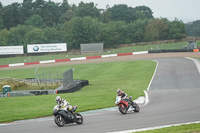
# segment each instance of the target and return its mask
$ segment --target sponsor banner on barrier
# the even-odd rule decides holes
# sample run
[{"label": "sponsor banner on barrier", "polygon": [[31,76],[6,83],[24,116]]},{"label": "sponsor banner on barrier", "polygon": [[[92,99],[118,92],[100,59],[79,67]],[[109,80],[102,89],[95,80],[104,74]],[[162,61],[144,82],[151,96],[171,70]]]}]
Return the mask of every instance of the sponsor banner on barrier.
[{"label": "sponsor banner on barrier", "polygon": [[27,53],[39,53],[54,52],[62,52],[67,51],[67,44],[65,43],[59,43],[55,44],[33,44],[27,45]]},{"label": "sponsor banner on barrier", "polygon": [[23,46],[0,46],[0,55],[4,55],[17,54],[24,54]]}]

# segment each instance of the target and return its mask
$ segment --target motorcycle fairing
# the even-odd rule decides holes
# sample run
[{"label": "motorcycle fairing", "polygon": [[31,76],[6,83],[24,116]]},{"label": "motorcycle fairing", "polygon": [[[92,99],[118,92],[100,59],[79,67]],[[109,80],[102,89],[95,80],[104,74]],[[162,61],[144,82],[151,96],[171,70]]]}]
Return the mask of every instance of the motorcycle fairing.
[{"label": "motorcycle fairing", "polygon": [[65,118],[70,119],[71,121],[72,117],[71,113],[68,112],[64,110],[60,111],[59,114]]},{"label": "motorcycle fairing", "polygon": [[127,102],[123,100],[121,100],[119,104],[120,105],[121,105],[123,109],[124,107],[123,105],[127,106],[126,107],[127,109],[128,107],[128,102]]}]

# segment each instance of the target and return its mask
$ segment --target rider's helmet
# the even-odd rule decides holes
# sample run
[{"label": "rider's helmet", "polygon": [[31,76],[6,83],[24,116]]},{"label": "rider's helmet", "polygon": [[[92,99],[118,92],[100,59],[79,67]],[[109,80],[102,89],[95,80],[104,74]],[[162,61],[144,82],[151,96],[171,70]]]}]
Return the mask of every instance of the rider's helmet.
[{"label": "rider's helmet", "polygon": [[121,95],[122,92],[121,89],[117,89],[117,94],[120,95]]},{"label": "rider's helmet", "polygon": [[61,103],[62,100],[60,96],[57,96],[55,100],[57,104],[58,103]]}]

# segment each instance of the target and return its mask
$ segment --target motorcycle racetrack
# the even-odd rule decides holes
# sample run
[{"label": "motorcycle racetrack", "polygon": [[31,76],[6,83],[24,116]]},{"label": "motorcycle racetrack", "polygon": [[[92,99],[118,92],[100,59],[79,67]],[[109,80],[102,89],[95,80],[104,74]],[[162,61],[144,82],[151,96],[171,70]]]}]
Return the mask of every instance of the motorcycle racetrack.
[{"label": "motorcycle racetrack", "polygon": [[[123,56],[104,59],[97,59],[86,61],[62,62],[63,63],[92,63],[117,61],[146,60],[153,60],[158,62],[154,77],[147,92],[149,100],[148,104],[144,106],[141,105],[140,112],[138,113],[129,113],[123,116],[116,107],[105,109],[90,111],[80,113],[83,115],[84,121],[83,125],[72,124],[66,125],[60,128],[54,123],[53,116],[51,117],[36,119],[20,121],[16,121],[11,123],[0,124],[0,132],[5,133],[19,132],[22,133],[47,133],[45,132],[52,133],[95,133],[121,132],[133,131],[145,128],[157,127],[161,126],[200,121],[200,106],[198,103],[200,100],[200,74],[197,68],[200,64],[196,65],[192,60],[184,57],[200,57],[200,53],[175,53],[151,54],[128,56]],[[51,64],[44,64],[47,65],[56,65],[56,63]],[[5,68],[8,69],[16,69],[14,68]],[[25,67],[32,67],[30,66],[22,66]],[[148,88],[144,88],[145,91]]]}]

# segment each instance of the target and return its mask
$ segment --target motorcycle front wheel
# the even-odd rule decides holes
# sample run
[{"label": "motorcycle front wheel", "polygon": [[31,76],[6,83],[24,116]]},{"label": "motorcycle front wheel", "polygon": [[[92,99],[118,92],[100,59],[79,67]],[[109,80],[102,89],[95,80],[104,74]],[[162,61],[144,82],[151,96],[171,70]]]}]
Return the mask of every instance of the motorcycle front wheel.
[{"label": "motorcycle front wheel", "polygon": [[[120,106],[119,104],[118,108],[119,110],[122,114],[126,114],[128,110],[125,106],[125,105]],[[122,108],[122,106],[123,106],[123,107]]]},{"label": "motorcycle front wheel", "polygon": [[59,115],[58,115],[56,116],[55,116],[54,120],[56,124],[60,127],[63,127],[65,123],[64,119]]},{"label": "motorcycle front wheel", "polygon": [[77,113],[75,115],[76,118],[75,121],[77,124],[82,124],[83,122],[83,118],[81,114]]}]

